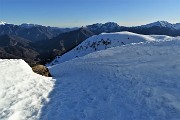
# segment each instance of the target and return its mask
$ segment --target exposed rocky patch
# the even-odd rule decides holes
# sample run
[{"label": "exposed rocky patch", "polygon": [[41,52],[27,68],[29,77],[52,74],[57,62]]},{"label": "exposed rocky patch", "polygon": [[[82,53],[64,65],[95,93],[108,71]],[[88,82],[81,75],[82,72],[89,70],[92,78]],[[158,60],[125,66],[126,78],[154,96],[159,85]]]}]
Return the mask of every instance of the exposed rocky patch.
[{"label": "exposed rocky patch", "polygon": [[51,77],[51,75],[47,67],[46,67],[42,65],[37,65],[33,67],[32,66],[32,70],[36,73],[44,76]]}]

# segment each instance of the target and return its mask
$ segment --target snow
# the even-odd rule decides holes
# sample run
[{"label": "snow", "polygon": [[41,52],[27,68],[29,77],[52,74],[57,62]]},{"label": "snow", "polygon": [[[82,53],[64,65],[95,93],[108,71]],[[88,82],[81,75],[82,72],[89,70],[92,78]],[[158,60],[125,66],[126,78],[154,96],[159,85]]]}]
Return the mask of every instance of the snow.
[{"label": "snow", "polygon": [[178,37],[177,40],[169,41],[148,42],[115,47],[91,53],[82,57],[71,60],[49,67],[51,73],[56,79],[55,87],[54,88],[50,95],[50,101],[44,107],[42,111],[41,118],[43,120],[120,120],[180,120],[180,80],[179,82],[180,74],[180,40]]},{"label": "snow", "polygon": [[49,64],[46,65],[49,66],[61,63],[69,60],[74,59],[78,57],[81,57],[90,53],[101,50],[106,49],[112,47],[125,45],[135,43],[145,42],[149,42],[165,40],[171,40],[174,38],[172,37],[171,37],[163,35],[142,35],[129,32],[118,32],[114,33],[101,33],[103,34],[93,36],[89,38],[83,42],[75,48],[69,52],[63,55],[64,56],[59,56],[53,61]]},{"label": "snow", "polygon": [[158,21],[156,22],[155,22],[148,24],[140,26],[143,27],[149,28],[154,26],[163,27],[174,29],[179,30],[180,28],[180,23],[173,24],[166,21]]},{"label": "snow", "polygon": [[180,37],[172,37],[161,35],[141,35],[128,32],[120,32],[116,33],[105,33],[89,38],[72,50],[60,57],[57,57],[57,61],[48,66],[51,74],[56,80],[33,73],[31,68],[22,60],[0,60],[0,111],[0,119],[3,120],[180,120],[180,73]]},{"label": "snow", "polygon": [[40,25],[27,23],[24,23],[20,25],[21,27],[26,28],[30,28],[38,26],[42,26]]},{"label": "snow", "polygon": [[6,23],[7,22],[0,21],[0,25],[5,25]]},{"label": "snow", "polygon": [[149,28],[154,26],[163,27],[173,28],[173,24],[170,23],[166,21],[156,21],[158,22],[154,22],[146,25],[142,25],[141,27],[145,27]]},{"label": "snow", "polygon": [[3,120],[35,120],[39,117],[41,113],[41,109],[45,103],[47,103],[49,99],[48,98],[49,93],[52,89],[54,84],[54,81],[50,78],[49,78],[33,73],[32,69],[31,69],[25,61],[21,60],[4,60],[0,59],[0,69],[1,67],[0,74],[0,119]]},{"label": "snow", "polygon": [[91,30],[94,31],[99,30],[107,32],[109,31],[113,31],[115,29],[119,29],[120,27],[117,23],[113,22],[109,22],[102,24],[103,23],[98,23],[90,25],[87,25],[86,27]]}]

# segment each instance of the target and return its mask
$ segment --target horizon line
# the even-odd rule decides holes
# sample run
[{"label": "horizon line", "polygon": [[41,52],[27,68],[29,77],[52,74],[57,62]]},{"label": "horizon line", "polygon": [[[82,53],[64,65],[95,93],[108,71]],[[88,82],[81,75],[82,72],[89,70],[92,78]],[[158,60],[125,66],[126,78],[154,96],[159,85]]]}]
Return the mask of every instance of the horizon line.
[{"label": "horizon line", "polygon": [[28,23],[24,22],[20,23],[19,22],[17,23],[7,22],[3,20],[0,20],[0,22],[3,22],[7,24],[19,25],[26,24],[40,25],[42,26],[51,27],[66,28],[73,28],[80,27],[84,26],[82,27],[95,24],[100,24],[111,23],[115,23],[119,25],[119,26],[126,27],[135,27],[149,24],[157,22],[163,22],[161,21],[166,22],[167,22],[171,24],[176,24],[180,23],[180,22],[171,22],[164,20],[157,20],[153,22],[145,22],[147,23],[143,22],[140,23],[138,22],[139,23],[135,22],[137,23],[133,25],[131,24],[132,25],[128,24],[130,25],[127,24],[131,22],[125,23],[123,24],[125,25],[119,23],[124,23],[122,22],[116,22],[112,21],[104,22],[96,22],[83,25],[71,26],[73,25],[54,25],[53,24],[51,25],[41,23],[43,24],[40,23],[36,23],[26,22]]}]

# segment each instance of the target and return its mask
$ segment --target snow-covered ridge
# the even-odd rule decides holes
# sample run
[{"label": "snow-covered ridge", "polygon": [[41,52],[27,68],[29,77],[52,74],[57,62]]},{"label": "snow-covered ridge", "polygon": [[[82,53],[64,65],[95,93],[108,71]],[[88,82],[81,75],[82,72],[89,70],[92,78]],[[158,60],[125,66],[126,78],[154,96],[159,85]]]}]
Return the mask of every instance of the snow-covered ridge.
[{"label": "snow-covered ridge", "polygon": [[180,23],[173,24],[166,21],[158,21],[156,22],[150,23],[145,25],[139,26],[142,27],[147,28],[154,27],[155,26],[168,28],[175,29],[179,30],[180,28]]},{"label": "snow-covered ridge", "polygon": [[38,26],[40,26],[42,25],[28,23],[24,23],[20,25],[21,27],[26,28],[30,28]]},{"label": "snow-covered ridge", "polygon": [[48,78],[37,74],[33,72],[31,68],[25,61],[21,60],[4,60],[0,59],[0,88],[0,119],[3,120],[28,120],[26,119],[32,120],[36,120],[40,115],[42,106],[48,101],[47,97],[50,91],[52,90],[54,82],[52,78]]},{"label": "snow-covered ridge", "polygon": [[171,40],[174,38],[172,37],[171,37],[163,35],[142,35],[129,32],[119,32],[115,33],[101,33],[103,34],[93,36],[87,39],[75,48],[67,53],[66,53],[63,55],[58,57],[48,65],[52,65],[57,64],[76,58],[81,57],[90,53],[97,51],[102,50],[113,47],[125,45],[135,43],[145,42],[149,42],[165,40]]},{"label": "snow-covered ridge", "polygon": [[[53,66],[50,70],[51,74],[57,78],[57,86],[50,103],[46,105],[47,110],[43,113],[42,119],[48,119],[57,120],[61,117],[61,120],[70,120],[74,119],[81,120],[180,120],[180,79],[179,81],[180,75],[180,39],[170,41],[148,42],[140,44],[128,45],[119,47],[115,47],[105,50],[103,50],[89,54],[83,57],[72,60]],[[55,91],[59,91],[59,93],[55,95]]]},{"label": "snow-covered ridge", "polygon": [[113,22],[109,22],[102,24],[103,23],[98,23],[90,25],[87,25],[86,27],[91,30],[93,31],[96,30],[94,31],[98,30],[105,31],[105,32],[110,31],[115,29],[119,29],[120,27],[117,23]]},{"label": "snow-covered ridge", "polygon": [[141,27],[145,27],[149,28],[154,26],[163,27],[173,28],[173,24],[170,23],[166,21],[156,21],[158,22],[154,22],[146,25],[142,25]]}]

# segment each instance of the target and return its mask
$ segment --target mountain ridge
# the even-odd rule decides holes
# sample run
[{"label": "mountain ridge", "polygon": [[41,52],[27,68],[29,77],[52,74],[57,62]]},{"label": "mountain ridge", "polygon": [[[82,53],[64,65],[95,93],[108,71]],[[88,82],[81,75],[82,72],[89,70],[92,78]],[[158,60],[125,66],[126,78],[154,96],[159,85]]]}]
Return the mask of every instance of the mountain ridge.
[{"label": "mountain ridge", "polygon": [[112,33],[104,33],[97,35],[92,36],[85,40],[80,44],[70,51],[68,51],[64,54],[60,56],[58,56],[49,64],[47,64],[47,66],[51,66],[57,64],[58,64],[74,59],[85,56],[86,55],[94,52],[103,50],[114,47],[127,45],[134,44],[138,44],[142,42],[147,42],[164,41],[172,40],[175,38],[173,37],[166,36],[160,35],[142,35],[130,32],[116,32]]}]

